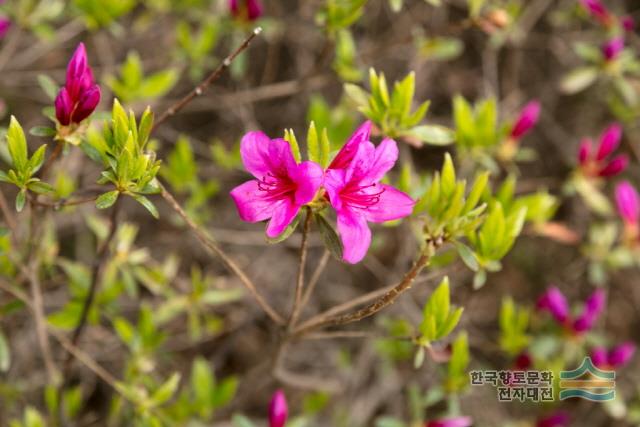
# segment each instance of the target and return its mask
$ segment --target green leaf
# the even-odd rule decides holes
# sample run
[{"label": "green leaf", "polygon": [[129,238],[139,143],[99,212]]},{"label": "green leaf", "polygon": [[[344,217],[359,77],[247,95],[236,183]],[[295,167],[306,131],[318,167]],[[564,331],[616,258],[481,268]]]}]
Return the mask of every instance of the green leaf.
[{"label": "green leaf", "polygon": [[474,272],[478,271],[479,267],[478,261],[473,250],[463,243],[457,241],[454,243],[458,253],[465,264]]},{"label": "green leaf", "polygon": [[314,216],[319,228],[320,233],[324,242],[325,246],[336,259],[342,260],[343,254],[343,250],[342,243],[338,235],[330,223],[320,214],[316,213]]},{"label": "green leaf", "polygon": [[30,175],[35,174],[41,167],[44,162],[45,152],[47,147],[46,143],[38,148],[29,160],[26,168],[30,171]]},{"label": "green leaf", "polygon": [[301,162],[301,157],[299,145],[293,129],[285,129],[284,139],[289,143],[294,158],[297,162]]},{"label": "green leaf", "polygon": [[144,112],[140,120],[138,131],[138,143],[141,148],[145,145],[148,140],[152,130],[153,126],[154,118],[154,114],[148,106]]},{"label": "green leaf", "polygon": [[307,135],[308,157],[309,160],[320,164],[320,147],[318,135],[314,122],[312,121],[310,124]]},{"label": "green leaf", "polygon": [[215,389],[214,393],[212,397],[212,403],[213,407],[217,408],[221,407],[225,405],[232,400],[236,393],[239,382],[236,377],[228,377],[223,379],[220,383]]},{"label": "green leaf", "polygon": [[239,414],[234,414],[232,418],[232,423],[233,423],[235,427],[255,427],[255,425],[250,419],[243,415]]},{"label": "green leaf", "polygon": [[40,194],[54,193],[56,191],[54,187],[47,183],[42,181],[34,181],[27,185],[28,189],[37,193]]},{"label": "green leaf", "polygon": [[158,219],[159,217],[159,213],[157,209],[153,203],[146,197],[138,194],[134,194],[132,197],[150,212],[154,218]]},{"label": "green leaf", "polygon": [[594,67],[581,67],[573,70],[562,79],[560,86],[561,91],[568,94],[574,94],[583,90],[595,82],[598,77],[598,69]]},{"label": "green leaf", "polygon": [[449,145],[455,141],[455,132],[450,129],[443,126],[435,125],[422,125],[411,128],[407,133],[407,134],[412,136],[427,144],[439,146]]},{"label": "green leaf", "polygon": [[215,380],[214,375],[210,368],[209,363],[201,357],[197,357],[192,364],[191,377],[191,388],[193,391],[196,404],[203,409],[208,409],[210,404],[213,393]]},{"label": "green leaf", "polygon": [[15,200],[15,204],[16,210],[17,212],[21,212],[23,209],[26,202],[26,189],[21,189],[18,193]]},{"label": "green leaf", "polygon": [[363,89],[359,86],[351,83],[344,83],[344,90],[348,98],[350,98],[357,106],[362,107],[367,107],[369,100],[369,94]]},{"label": "green leaf", "polygon": [[29,133],[34,136],[43,137],[52,137],[56,135],[56,130],[53,128],[45,126],[35,126],[30,129]]},{"label": "green leaf", "polygon": [[7,372],[10,366],[11,360],[10,348],[4,335],[0,330],[0,372]]},{"label": "green leaf", "polygon": [[105,209],[111,207],[117,200],[120,193],[117,189],[103,194],[98,197],[96,201],[96,207],[99,209]]},{"label": "green leaf", "polygon": [[10,123],[7,133],[8,148],[15,168],[18,172],[24,172],[28,161],[27,144],[25,136],[22,128],[15,116],[11,116]]},{"label": "green leaf", "polygon": [[177,389],[180,381],[180,374],[176,372],[163,384],[155,391],[151,397],[151,400],[155,406],[160,405],[168,401],[173,395]]}]

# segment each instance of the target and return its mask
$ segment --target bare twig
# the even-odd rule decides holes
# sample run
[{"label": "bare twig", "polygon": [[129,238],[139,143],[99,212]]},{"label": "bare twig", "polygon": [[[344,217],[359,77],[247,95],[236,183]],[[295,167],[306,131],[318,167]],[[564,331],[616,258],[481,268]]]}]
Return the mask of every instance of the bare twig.
[{"label": "bare twig", "polygon": [[235,274],[249,291],[256,301],[270,318],[276,323],[280,325],[284,324],[284,319],[271,306],[258,291],[255,285],[242,269],[237,265],[235,261],[214,242],[211,237],[194,222],[175,199],[171,193],[161,184],[161,195],[168,204],[185,222],[192,231],[198,240],[209,253],[220,258],[228,269]]},{"label": "bare twig", "polygon": [[298,273],[293,304],[288,326],[290,328],[295,325],[301,309],[302,293],[304,285],[305,270],[308,250],[307,246],[312,217],[311,209],[307,207],[306,210],[306,215],[303,227],[300,251],[300,257]]},{"label": "bare twig", "polygon": [[427,242],[427,246],[413,266],[404,276],[400,282],[373,302],[365,307],[354,312],[333,316],[322,313],[313,317],[298,327],[294,332],[294,336],[298,337],[321,327],[342,325],[361,320],[374,314],[386,307],[394,303],[397,298],[404,292],[409,289],[417,276],[429,263],[433,254],[443,243],[442,239],[437,239]]},{"label": "bare twig", "polygon": [[257,26],[253,31],[244,41],[239,47],[223,60],[223,61],[207,78],[184,97],[170,107],[163,113],[159,117],[155,122],[153,127],[152,132],[164,122],[178,112],[196,97],[202,95],[209,87],[213,83],[220,78],[222,74],[231,64],[234,59],[247,48],[255,37],[262,32],[262,28]]},{"label": "bare twig", "polygon": [[4,216],[6,225],[10,229],[12,237],[12,241],[16,242],[15,241],[17,234],[17,222],[15,216],[6,199],[2,191],[0,189],[0,210]]},{"label": "bare twig", "polygon": [[64,144],[63,142],[57,142],[55,147],[51,154],[47,159],[42,167],[40,172],[40,176],[46,177],[49,170],[55,161],[60,155],[62,151]]}]

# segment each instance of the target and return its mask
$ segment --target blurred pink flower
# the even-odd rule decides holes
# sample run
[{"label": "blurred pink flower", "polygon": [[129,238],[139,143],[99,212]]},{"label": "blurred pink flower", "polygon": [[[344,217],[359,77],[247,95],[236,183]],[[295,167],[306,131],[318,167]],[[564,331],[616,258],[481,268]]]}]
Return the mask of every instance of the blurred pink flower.
[{"label": "blurred pink flower", "polygon": [[9,19],[0,17],[0,38],[3,38],[9,30],[11,26],[11,22]]},{"label": "blurred pink flower", "polygon": [[260,0],[229,0],[229,8],[232,15],[236,18],[249,21],[255,21],[263,15],[263,7]]},{"label": "blurred pink flower", "polygon": [[580,0],[580,2],[585,9],[597,20],[603,25],[608,26],[612,24],[613,18],[610,13],[600,0]]},{"label": "blurred pink flower", "polygon": [[271,218],[266,230],[267,237],[274,238],[281,234],[296,216],[302,206],[312,201],[322,184],[323,176],[323,169],[314,162],[306,161],[299,164],[295,161],[289,143],[283,139],[271,139],[262,132],[249,132],[242,138],[240,151],[244,166],[256,179],[249,181],[234,188],[230,193],[236,205],[241,219],[250,222],[262,221]]},{"label": "blurred pink flower", "polygon": [[602,369],[615,369],[620,368],[627,364],[633,356],[636,350],[636,345],[630,342],[625,342],[609,350],[604,347],[597,347],[592,350],[590,354],[591,359],[595,366]]},{"label": "blurred pink flower", "polygon": [[269,407],[269,427],[284,427],[288,417],[288,407],[285,394],[282,390],[277,390],[273,395]]},{"label": "blurred pink flower", "polygon": [[577,334],[583,333],[591,329],[604,309],[606,298],[604,291],[600,289],[595,290],[588,298],[584,308],[580,315],[576,319],[571,319],[569,315],[569,307],[565,297],[557,287],[551,287],[539,299],[535,308],[541,311],[548,311],[553,317],[557,323]]},{"label": "blurred pink flower", "polygon": [[513,139],[520,139],[534,127],[538,121],[541,107],[539,101],[533,100],[526,104],[522,110],[514,123],[510,134]]},{"label": "blurred pink flower", "polygon": [[[415,201],[406,194],[389,185],[380,183],[381,178],[394,166],[398,156],[397,143],[391,139],[385,139],[377,148],[370,142],[366,140],[367,128],[365,123],[348,142],[357,149],[347,167],[343,169],[328,169],[325,178],[325,187],[329,201],[336,211],[338,232],[344,246],[343,260],[349,263],[356,263],[363,259],[371,243],[371,232],[366,222],[378,223],[398,219],[411,214]],[[342,166],[351,155],[350,148],[338,154],[338,164]]]},{"label": "blurred pink flower", "polygon": [[624,30],[630,32],[634,30],[635,24],[634,20],[631,16],[627,15],[622,17],[619,19]]},{"label": "blurred pink flower", "polygon": [[601,48],[602,54],[606,61],[612,61],[616,59],[623,50],[625,45],[624,37],[614,37],[605,43]]},{"label": "blurred pink flower", "polygon": [[615,195],[618,211],[626,226],[636,228],[640,219],[640,198],[636,189],[627,181],[623,181],[616,186]]},{"label": "blurred pink flower", "polygon": [[536,427],[567,427],[570,423],[570,418],[569,414],[563,411],[558,411],[539,419],[536,424]]},{"label": "blurred pink flower", "polygon": [[449,418],[430,421],[425,424],[425,427],[468,427],[472,425],[472,421],[471,417],[452,417],[454,418]]},{"label": "blurred pink flower", "polygon": [[612,153],[617,149],[620,143],[622,132],[620,124],[614,123],[607,128],[602,134],[597,148],[597,152],[594,156],[594,145],[592,140],[588,138],[582,139],[578,153],[578,160],[580,167],[585,175],[593,177],[612,177],[624,171],[628,164],[628,158],[624,154],[615,156],[611,158]]},{"label": "blurred pink flower", "polygon": [[67,69],[65,86],[60,91],[55,100],[55,105],[56,117],[61,125],[66,126],[72,123],[78,124],[89,116],[94,111],[100,100],[100,88],[94,81],[92,70],[88,63],[85,47],[83,43],[80,43],[77,48],[68,65]]}]

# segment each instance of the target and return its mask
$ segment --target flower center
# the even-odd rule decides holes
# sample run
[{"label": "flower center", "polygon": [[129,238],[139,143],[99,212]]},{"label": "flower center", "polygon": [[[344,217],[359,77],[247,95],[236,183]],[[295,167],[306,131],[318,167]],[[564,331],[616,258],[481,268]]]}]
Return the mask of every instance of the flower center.
[{"label": "flower center", "polygon": [[[340,195],[341,199],[351,207],[358,209],[366,209],[378,203],[382,194],[386,191],[383,188],[378,191],[374,191],[379,189],[376,183],[363,186],[349,186],[344,188]],[[369,189],[375,190],[372,192],[367,190]]]},{"label": "flower center", "polygon": [[280,199],[291,196],[295,193],[296,189],[295,183],[285,177],[281,177],[269,172],[262,179],[258,181],[258,189],[267,193],[267,197],[271,200]]}]

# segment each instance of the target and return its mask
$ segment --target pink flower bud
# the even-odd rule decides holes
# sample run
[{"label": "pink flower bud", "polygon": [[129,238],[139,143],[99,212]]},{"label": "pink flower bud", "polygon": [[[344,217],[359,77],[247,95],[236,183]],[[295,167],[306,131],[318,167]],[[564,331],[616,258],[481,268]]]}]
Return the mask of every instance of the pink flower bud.
[{"label": "pink flower bud", "polygon": [[101,93],[98,85],[94,85],[91,87],[82,94],[72,115],[71,120],[76,123],[79,123],[90,115],[94,111],[98,104],[100,100]]},{"label": "pink flower bud", "polygon": [[568,426],[570,422],[570,418],[567,412],[559,411],[538,420],[535,427],[563,427]]},{"label": "pink flower bud", "polygon": [[606,369],[608,366],[608,358],[607,349],[604,347],[595,347],[591,352],[589,356],[595,366],[602,369]]},{"label": "pink flower bud", "polygon": [[635,24],[634,20],[631,16],[627,15],[622,17],[621,17],[620,21],[622,26],[624,30],[630,32],[634,30]]},{"label": "pink flower bud", "polygon": [[583,166],[589,161],[591,155],[592,147],[592,140],[586,138],[581,141],[579,148],[578,157],[579,164]]},{"label": "pink flower bud", "polygon": [[588,11],[594,18],[604,25],[609,25],[611,22],[611,16],[609,12],[603,4],[598,0],[580,0],[580,2]]},{"label": "pink flower bud", "polygon": [[274,394],[271,400],[269,407],[269,427],[284,427],[288,417],[288,408],[286,398],[284,392],[281,390],[277,390]]},{"label": "pink flower bud", "polygon": [[615,195],[618,211],[624,222],[632,226],[636,226],[640,218],[640,198],[636,190],[627,180],[617,185],[615,192]]},{"label": "pink flower bud", "polygon": [[604,57],[606,61],[612,61],[616,59],[623,50],[625,42],[624,43],[624,38],[620,37],[615,37],[602,45],[601,50]]},{"label": "pink flower bud", "polygon": [[263,15],[263,8],[260,0],[229,0],[229,8],[231,13],[234,17],[239,19],[251,21],[255,21]]},{"label": "pink flower bud", "polygon": [[608,357],[608,365],[614,368],[619,368],[627,364],[633,356],[635,352],[636,348],[635,344],[630,342],[626,342],[610,350]]},{"label": "pink flower bud", "polygon": [[472,419],[469,417],[452,417],[454,418],[441,419],[427,422],[425,427],[467,427],[472,425]]},{"label": "pink flower bud", "polygon": [[70,124],[71,120],[71,116],[73,109],[73,103],[66,88],[64,86],[58,94],[54,102],[56,115],[57,119],[61,125],[66,126]]},{"label": "pink flower bud", "polygon": [[588,331],[593,328],[594,324],[598,319],[604,308],[606,301],[606,294],[602,289],[598,289],[592,293],[585,303],[585,307],[581,315],[577,318],[573,324],[574,331],[580,333]]},{"label": "pink flower bud", "polygon": [[547,290],[539,299],[537,303],[537,310],[546,310],[551,314],[558,323],[564,323],[567,319],[569,310],[567,302],[564,296],[558,288],[552,287]]},{"label": "pink flower bud", "polygon": [[621,173],[625,170],[627,166],[629,161],[627,156],[623,154],[617,156],[613,159],[603,168],[599,171],[598,175],[602,177],[611,177],[617,175]]},{"label": "pink flower bud", "polygon": [[531,368],[533,364],[533,361],[531,356],[528,352],[524,351],[517,356],[514,363],[514,367],[518,370],[525,371]]},{"label": "pink flower bud", "polygon": [[541,107],[538,100],[531,101],[523,108],[515,122],[511,131],[511,137],[515,139],[519,139],[532,129],[538,121]]},{"label": "pink flower bud", "polygon": [[613,152],[618,148],[621,139],[622,131],[622,127],[618,123],[614,123],[605,129],[600,138],[600,142],[597,154],[595,159],[599,161],[602,160]]}]

